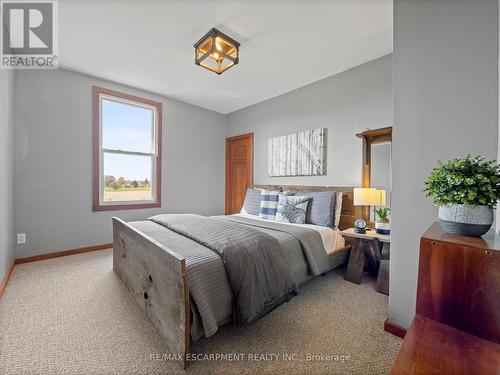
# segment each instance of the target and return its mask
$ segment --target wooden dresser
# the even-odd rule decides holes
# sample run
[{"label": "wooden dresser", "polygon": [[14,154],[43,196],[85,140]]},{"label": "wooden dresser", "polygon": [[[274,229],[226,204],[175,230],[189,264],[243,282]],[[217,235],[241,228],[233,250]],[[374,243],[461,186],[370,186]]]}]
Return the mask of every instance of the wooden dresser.
[{"label": "wooden dresser", "polygon": [[449,234],[443,231],[439,223],[434,223],[421,238],[418,278],[416,315],[408,331],[391,373],[395,375],[404,374],[500,374],[500,239],[491,232],[481,238],[474,238]]}]

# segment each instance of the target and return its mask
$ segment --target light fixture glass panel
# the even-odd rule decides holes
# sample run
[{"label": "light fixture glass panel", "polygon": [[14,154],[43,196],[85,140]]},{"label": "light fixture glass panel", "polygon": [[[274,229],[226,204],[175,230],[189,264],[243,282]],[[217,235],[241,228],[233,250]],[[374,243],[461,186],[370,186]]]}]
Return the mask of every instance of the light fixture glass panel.
[{"label": "light fixture glass panel", "polygon": [[217,68],[218,64],[217,60],[216,60],[211,57],[209,57],[201,61],[200,65],[204,66],[204,67],[217,72]]},{"label": "light fixture glass panel", "polygon": [[227,54],[229,54],[230,51],[234,49],[234,45],[228,41],[225,40],[219,36],[218,35],[215,39],[215,43],[216,49],[223,52]]},{"label": "light fixture glass panel", "polygon": [[213,42],[213,38],[209,36],[201,43],[199,48],[198,48],[201,53],[201,55],[200,57],[204,55],[206,53],[212,48]]},{"label": "light fixture glass panel", "polygon": [[223,71],[231,67],[235,63],[232,60],[228,59],[224,59],[221,64],[221,70]]},{"label": "light fixture glass panel", "polygon": [[238,51],[237,49],[233,49],[229,51],[228,51],[227,55],[228,55],[234,59],[236,59],[238,56]]},{"label": "light fixture glass panel", "polygon": [[197,50],[197,60],[200,60],[206,53],[206,51],[199,49],[201,50]]}]

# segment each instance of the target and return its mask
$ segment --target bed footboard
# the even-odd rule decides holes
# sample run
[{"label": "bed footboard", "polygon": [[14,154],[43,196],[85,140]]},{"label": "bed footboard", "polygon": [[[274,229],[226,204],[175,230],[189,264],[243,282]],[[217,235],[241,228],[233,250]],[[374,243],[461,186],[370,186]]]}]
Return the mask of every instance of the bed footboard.
[{"label": "bed footboard", "polygon": [[190,330],[189,325],[189,293],[186,267],[184,258],[134,228],[118,218],[113,217],[113,268],[130,292],[135,300],[145,312],[147,317],[165,339],[169,351],[182,361],[182,365],[185,370],[188,366],[187,355],[189,351]]}]

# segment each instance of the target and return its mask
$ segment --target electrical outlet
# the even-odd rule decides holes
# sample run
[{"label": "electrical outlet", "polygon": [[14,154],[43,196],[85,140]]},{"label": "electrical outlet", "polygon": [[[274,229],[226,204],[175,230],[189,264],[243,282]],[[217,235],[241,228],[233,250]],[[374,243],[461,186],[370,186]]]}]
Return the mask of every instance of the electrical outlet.
[{"label": "electrical outlet", "polygon": [[19,233],[21,234],[17,234],[17,244],[26,244],[26,234],[24,233]]}]

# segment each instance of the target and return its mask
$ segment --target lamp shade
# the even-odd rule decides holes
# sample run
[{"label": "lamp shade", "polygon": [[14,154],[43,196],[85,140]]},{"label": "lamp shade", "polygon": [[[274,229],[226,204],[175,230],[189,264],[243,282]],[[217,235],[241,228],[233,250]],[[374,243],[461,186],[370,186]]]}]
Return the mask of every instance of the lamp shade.
[{"label": "lamp shade", "polygon": [[353,204],[360,206],[384,206],[386,203],[386,194],[385,190],[379,190],[375,188],[354,188],[354,200]]},{"label": "lamp shade", "polygon": [[375,205],[380,206],[386,206],[386,191],[384,190],[377,190],[377,191],[379,195],[379,203]]}]

